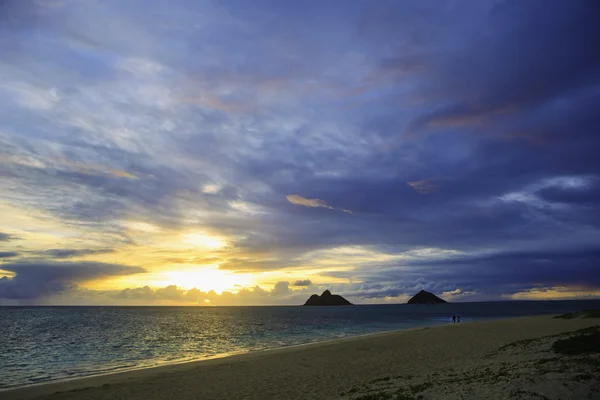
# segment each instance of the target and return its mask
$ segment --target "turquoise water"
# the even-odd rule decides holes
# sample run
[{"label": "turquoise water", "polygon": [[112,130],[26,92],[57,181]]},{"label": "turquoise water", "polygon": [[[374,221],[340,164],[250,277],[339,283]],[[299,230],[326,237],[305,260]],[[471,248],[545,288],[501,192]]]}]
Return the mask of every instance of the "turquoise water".
[{"label": "turquoise water", "polygon": [[78,307],[0,307],[0,390],[37,383],[170,363],[210,358],[235,353],[260,350],[377,332],[450,323],[452,313],[460,314],[463,322],[495,318],[560,313],[600,307],[600,300],[582,301],[467,303],[457,303],[441,305],[380,305],[333,307]]}]

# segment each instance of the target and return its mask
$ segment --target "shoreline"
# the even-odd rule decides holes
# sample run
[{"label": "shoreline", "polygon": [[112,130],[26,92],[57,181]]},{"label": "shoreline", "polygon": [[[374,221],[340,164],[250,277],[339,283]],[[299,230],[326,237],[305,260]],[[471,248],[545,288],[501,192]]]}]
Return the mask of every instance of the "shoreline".
[{"label": "shoreline", "polygon": [[[154,372],[158,373],[164,369],[166,370],[183,366],[204,364],[216,361],[231,361],[235,362],[237,358],[252,355],[266,355],[283,351],[304,348],[316,347],[353,341],[357,340],[382,337],[428,329],[437,329],[456,325],[449,323],[445,324],[423,325],[423,326],[362,334],[297,344],[279,347],[222,354],[207,358],[179,361],[148,366],[133,367],[111,372],[54,380],[31,384],[24,386],[1,389],[0,393],[5,394],[13,392],[53,385],[58,385],[66,383],[76,383],[79,381],[92,380],[126,374],[141,372]],[[459,323],[463,325],[483,323],[491,321],[509,321],[533,318],[546,317],[553,317],[546,314],[545,315],[505,318],[493,318],[477,321],[469,321]]]},{"label": "shoreline", "polygon": [[[226,398],[240,394],[226,382],[236,382],[245,387],[257,386],[258,393],[247,393],[247,398],[275,398],[281,395],[261,397],[260,393],[277,388],[278,384],[274,383],[265,386],[264,377],[277,382],[288,384],[295,382],[306,389],[310,387],[316,393],[329,390],[335,385],[337,394],[346,386],[378,376],[376,372],[407,369],[414,372],[423,368],[413,360],[422,359],[425,368],[437,369],[457,363],[477,363],[481,355],[513,341],[533,338],[598,325],[598,320],[589,319],[557,320],[551,314],[531,317],[499,318],[490,320],[422,326],[399,330],[386,331],[247,352],[219,357],[117,371],[103,374],[56,381],[43,382],[21,387],[3,389],[0,393],[5,400],[66,397],[74,399],[95,398],[162,398],[158,393],[170,393],[171,389],[182,392],[178,396],[185,398],[203,391],[208,393],[206,398]],[[338,361],[343,365],[353,365],[356,370],[341,374],[335,370]],[[314,382],[307,386],[300,377],[306,377],[306,382]],[[137,394],[133,397],[129,397],[134,387]],[[473,350],[480,347],[479,357]],[[403,359],[405,365],[397,365],[398,361]],[[98,396],[89,396],[90,392],[97,392]],[[323,380],[329,373],[331,380]],[[150,392],[145,391],[152,387],[156,387]],[[129,393],[124,397],[118,397],[124,393]],[[267,372],[262,376],[259,371]],[[296,398],[314,398],[301,396]]]},{"label": "shoreline", "polygon": [[[99,378],[114,375],[162,368],[166,368],[195,363],[203,363],[215,360],[221,360],[246,355],[282,350],[300,348],[307,346],[324,344],[368,337],[375,337],[380,335],[393,334],[425,329],[432,329],[447,326],[447,324],[434,324],[402,329],[398,329],[367,333],[307,342],[277,347],[267,348],[256,350],[249,350],[227,353],[188,360],[184,360],[160,363],[154,365],[117,368],[113,371],[101,373],[91,373],[88,375],[84,375],[66,378],[60,378],[14,387],[0,388],[0,394],[15,391],[39,387],[47,385],[60,384],[89,379]],[[495,318],[491,318],[482,320],[461,322],[461,324],[466,324],[496,320],[527,318],[529,317]]]}]

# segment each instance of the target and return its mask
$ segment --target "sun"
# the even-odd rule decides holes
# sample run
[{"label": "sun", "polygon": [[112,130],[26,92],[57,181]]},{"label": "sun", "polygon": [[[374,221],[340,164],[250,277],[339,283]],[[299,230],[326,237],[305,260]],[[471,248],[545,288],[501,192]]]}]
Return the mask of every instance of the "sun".
[{"label": "sun", "polygon": [[176,285],[181,288],[187,290],[195,288],[204,292],[213,291],[220,294],[224,291],[236,291],[241,286],[245,286],[251,284],[251,277],[245,275],[232,273],[234,272],[220,270],[215,266],[211,267],[201,267],[189,268],[184,270],[166,271],[162,274],[164,279],[160,286]]},{"label": "sun", "polygon": [[182,242],[188,245],[210,249],[219,249],[226,246],[226,242],[221,239],[216,237],[198,233],[189,233],[183,235]]}]

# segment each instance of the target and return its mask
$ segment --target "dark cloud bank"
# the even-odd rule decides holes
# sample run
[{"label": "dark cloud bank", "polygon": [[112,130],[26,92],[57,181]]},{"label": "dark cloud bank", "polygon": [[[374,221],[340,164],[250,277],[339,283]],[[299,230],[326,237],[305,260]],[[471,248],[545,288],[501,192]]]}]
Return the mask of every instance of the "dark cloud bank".
[{"label": "dark cloud bank", "polygon": [[103,278],[146,272],[143,268],[93,262],[78,262],[68,263],[46,262],[17,262],[1,264],[2,269],[17,274],[12,279],[7,277],[0,278],[0,298],[13,299],[34,299],[56,294],[75,289],[78,283]]}]

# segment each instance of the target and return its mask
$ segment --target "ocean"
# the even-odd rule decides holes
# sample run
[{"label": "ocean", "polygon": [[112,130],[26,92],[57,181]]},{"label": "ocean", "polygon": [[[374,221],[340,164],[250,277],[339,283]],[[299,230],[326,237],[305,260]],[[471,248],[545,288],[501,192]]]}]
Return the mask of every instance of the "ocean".
[{"label": "ocean", "polygon": [[233,354],[302,344],[364,334],[451,323],[452,314],[459,314],[463,322],[500,318],[561,313],[586,309],[600,309],[600,300],[576,301],[497,302],[483,303],[457,303],[438,305],[366,305],[335,307],[272,306],[266,307],[0,307],[0,390],[57,380],[61,380],[179,362],[212,358]]}]

